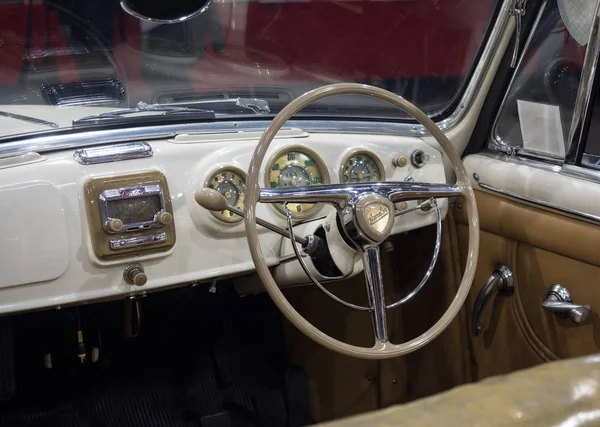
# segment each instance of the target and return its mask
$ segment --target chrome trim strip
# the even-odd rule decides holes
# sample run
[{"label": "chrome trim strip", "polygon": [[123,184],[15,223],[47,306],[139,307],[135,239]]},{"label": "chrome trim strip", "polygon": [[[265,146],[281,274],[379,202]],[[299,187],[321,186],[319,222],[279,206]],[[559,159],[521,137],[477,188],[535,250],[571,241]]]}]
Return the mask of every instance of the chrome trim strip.
[{"label": "chrome trim strip", "polygon": [[[88,146],[139,140],[162,139],[173,137],[180,133],[222,131],[265,130],[271,120],[253,120],[237,121],[233,119],[226,121],[218,121],[207,123],[176,124],[159,126],[101,130],[91,130],[57,135],[52,133],[33,133],[16,136],[0,137],[0,154],[17,153],[28,151],[45,152],[72,149]],[[493,26],[479,61],[455,110],[449,117],[436,124],[445,132],[458,124],[471,108],[497,52],[499,44],[509,27],[513,0],[504,0],[496,21],[489,24]],[[289,120],[287,126],[300,128],[309,132],[359,133],[372,134],[385,134],[405,136],[421,136],[429,134],[423,126],[413,123],[399,123],[378,121],[330,120],[297,120]]]},{"label": "chrome trim strip", "polygon": [[584,167],[577,166],[571,165],[563,165],[559,172],[562,175],[568,176],[593,182],[600,183],[600,171]]},{"label": "chrome trim strip", "polygon": [[110,240],[110,246],[111,250],[117,250],[150,245],[163,243],[167,241],[167,237],[165,231],[160,233],[143,236],[139,236],[127,238],[123,238]]},{"label": "chrome trim strip", "polygon": [[481,152],[476,154],[497,160],[506,162],[518,165],[526,166],[550,172],[559,173],[561,169],[561,165],[554,164],[537,160],[525,157],[511,157],[495,152]]},{"label": "chrome trim strip", "polygon": [[566,161],[569,163],[576,163],[580,161],[585,147],[585,125],[587,121],[592,101],[592,89],[594,82],[600,56],[600,1],[596,7],[595,14],[593,18],[592,27],[584,61],[577,97],[575,103],[572,122],[569,134]]},{"label": "chrome trim strip", "polygon": [[554,204],[543,201],[525,196],[509,191],[500,189],[491,185],[482,182],[478,182],[478,186],[484,189],[501,195],[519,200],[527,203],[536,204],[544,207],[553,210],[566,214],[581,217],[591,221],[600,223],[600,217],[571,209],[558,206]]},{"label": "chrome trim strip", "polygon": [[86,165],[103,163],[151,157],[153,156],[152,146],[145,142],[128,142],[130,143],[116,144],[76,150],[73,156],[78,163]]},{"label": "chrome trim strip", "polygon": [[563,164],[559,165],[523,157],[508,157],[504,155],[492,152],[482,152],[476,154],[497,160],[538,169],[562,175],[585,180],[597,183],[600,183],[600,170],[593,169],[589,167]]},{"label": "chrome trim strip", "polygon": [[534,35],[538,28],[549,1],[545,1],[541,6],[537,16],[533,24],[526,42],[521,53],[520,57],[507,89],[504,94],[504,97],[497,113],[492,127],[492,131],[490,136],[489,147],[495,150],[505,153],[510,156],[514,156],[524,148],[522,147],[512,146],[503,140],[497,132],[498,123],[501,115],[506,105],[510,91],[522,66],[525,55],[528,51],[533,39]]},{"label": "chrome trim strip", "polygon": [[[497,52],[501,41],[509,27],[513,9],[513,0],[505,0],[501,8],[495,23],[491,23],[493,27],[487,42],[481,55],[481,58],[461,99],[456,110],[446,119],[440,122],[436,123],[442,131],[446,131],[457,125],[471,108],[482,85],[485,77]],[[413,128],[421,134],[429,134],[422,125],[413,125]]]}]

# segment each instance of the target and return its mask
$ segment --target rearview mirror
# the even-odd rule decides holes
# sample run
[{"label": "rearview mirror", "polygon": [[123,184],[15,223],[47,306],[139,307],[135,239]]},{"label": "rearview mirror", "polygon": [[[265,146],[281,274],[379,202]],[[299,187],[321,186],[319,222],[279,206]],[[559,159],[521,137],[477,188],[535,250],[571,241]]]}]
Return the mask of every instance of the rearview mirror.
[{"label": "rearview mirror", "polygon": [[183,1],[179,0],[170,1],[160,0],[121,0],[120,4],[122,9],[129,14],[141,20],[163,24],[178,23],[191,19],[205,12],[211,4],[212,0],[187,0]]}]

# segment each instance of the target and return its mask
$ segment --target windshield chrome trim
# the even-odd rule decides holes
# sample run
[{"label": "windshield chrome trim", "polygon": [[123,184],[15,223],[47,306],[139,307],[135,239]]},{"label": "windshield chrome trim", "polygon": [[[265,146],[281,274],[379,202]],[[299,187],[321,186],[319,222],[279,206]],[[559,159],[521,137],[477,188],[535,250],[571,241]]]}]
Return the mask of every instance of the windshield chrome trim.
[{"label": "windshield chrome trim", "polygon": [[[471,108],[482,85],[485,77],[497,52],[501,41],[510,26],[513,8],[514,4],[514,0],[504,0],[497,17],[496,22],[492,22],[493,27],[481,54],[479,63],[477,65],[461,99],[453,113],[446,119],[436,123],[441,130],[445,131],[449,130],[461,122],[464,117]],[[413,125],[413,129],[423,135],[429,134],[422,125]]]},{"label": "windshield chrome trim", "polygon": [[597,71],[598,63],[600,59],[600,1],[596,7],[589,39],[581,75],[579,87],[574,107],[573,116],[567,142],[568,144],[565,159],[567,163],[573,164],[581,162],[587,138],[586,125],[588,121],[592,106],[592,89]]},{"label": "windshield chrome trim", "polygon": [[[44,152],[55,151],[109,143],[127,142],[135,140],[145,140],[169,138],[181,133],[221,131],[265,130],[271,120],[237,120],[233,119],[225,121],[213,121],[209,122],[100,130],[88,130],[82,129],[77,132],[60,134],[46,133],[47,134],[11,135],[0,138],[0,155],[5,154],[19,153],[27,151]],[[492,28],[474,71],[455,110],[445,119],[436,123],[441,130],[448,131],[462,121],[473,105],[496,54],[501,40],[509,29],[512,6],[512,0],[504,0],[495,22],[491,22]],[[324,118],[319,120],[292,120],[287,124],[291,127],[297,127],[307,131],[319,132],[385,134],[418,137],[430,134],[421,124],[365,120],[335,120]]]}]

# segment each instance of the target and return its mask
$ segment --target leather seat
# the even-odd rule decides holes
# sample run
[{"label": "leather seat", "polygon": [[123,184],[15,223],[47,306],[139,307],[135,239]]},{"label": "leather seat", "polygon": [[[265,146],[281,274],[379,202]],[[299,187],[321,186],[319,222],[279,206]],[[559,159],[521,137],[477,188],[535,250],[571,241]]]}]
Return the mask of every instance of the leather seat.
[{"label": "leather seat", "polygon": [[589,357],[553,362],[503,376],[493,377],[478,383],[462,386],[443,393],[407,404],[391,407],[386,409],[332,422],[322,425],[339,427],[414,426],[510,426],[566,426],[570,427],[600,425],[600,354]]}]

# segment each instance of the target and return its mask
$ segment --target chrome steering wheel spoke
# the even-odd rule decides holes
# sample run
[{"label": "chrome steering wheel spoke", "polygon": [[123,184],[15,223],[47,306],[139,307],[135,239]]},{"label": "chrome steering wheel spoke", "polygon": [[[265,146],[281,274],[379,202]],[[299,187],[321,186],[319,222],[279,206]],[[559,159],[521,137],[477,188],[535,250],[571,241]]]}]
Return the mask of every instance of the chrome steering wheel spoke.
[{"label": "chrome steering wheel spoke", "polygon": [[439,184],[411,182],[367,182],[363,183],[343,184],[327,184],[301,187],[260,189],[259,201],[265,203],[280,203],[284,202],[297,203],[327,203],[334,204],[343,209],[353,200],[357,199],[366,194],[374,194],[385,198],[394,203],[403,201],[432,198],[442,198],[460,196],[464,194],[464,189],[461,185],[453,184]]},{"label": "chrome steering wheel spoke", "polygon": [[388,335],[386,319],[386,308],[384,291],[382,270],[379,245],[370,245],[362,248],[362,253],[364,269],[368,295],[370,304],[374,330],[376,340],[380,343],[388,343]]}]

